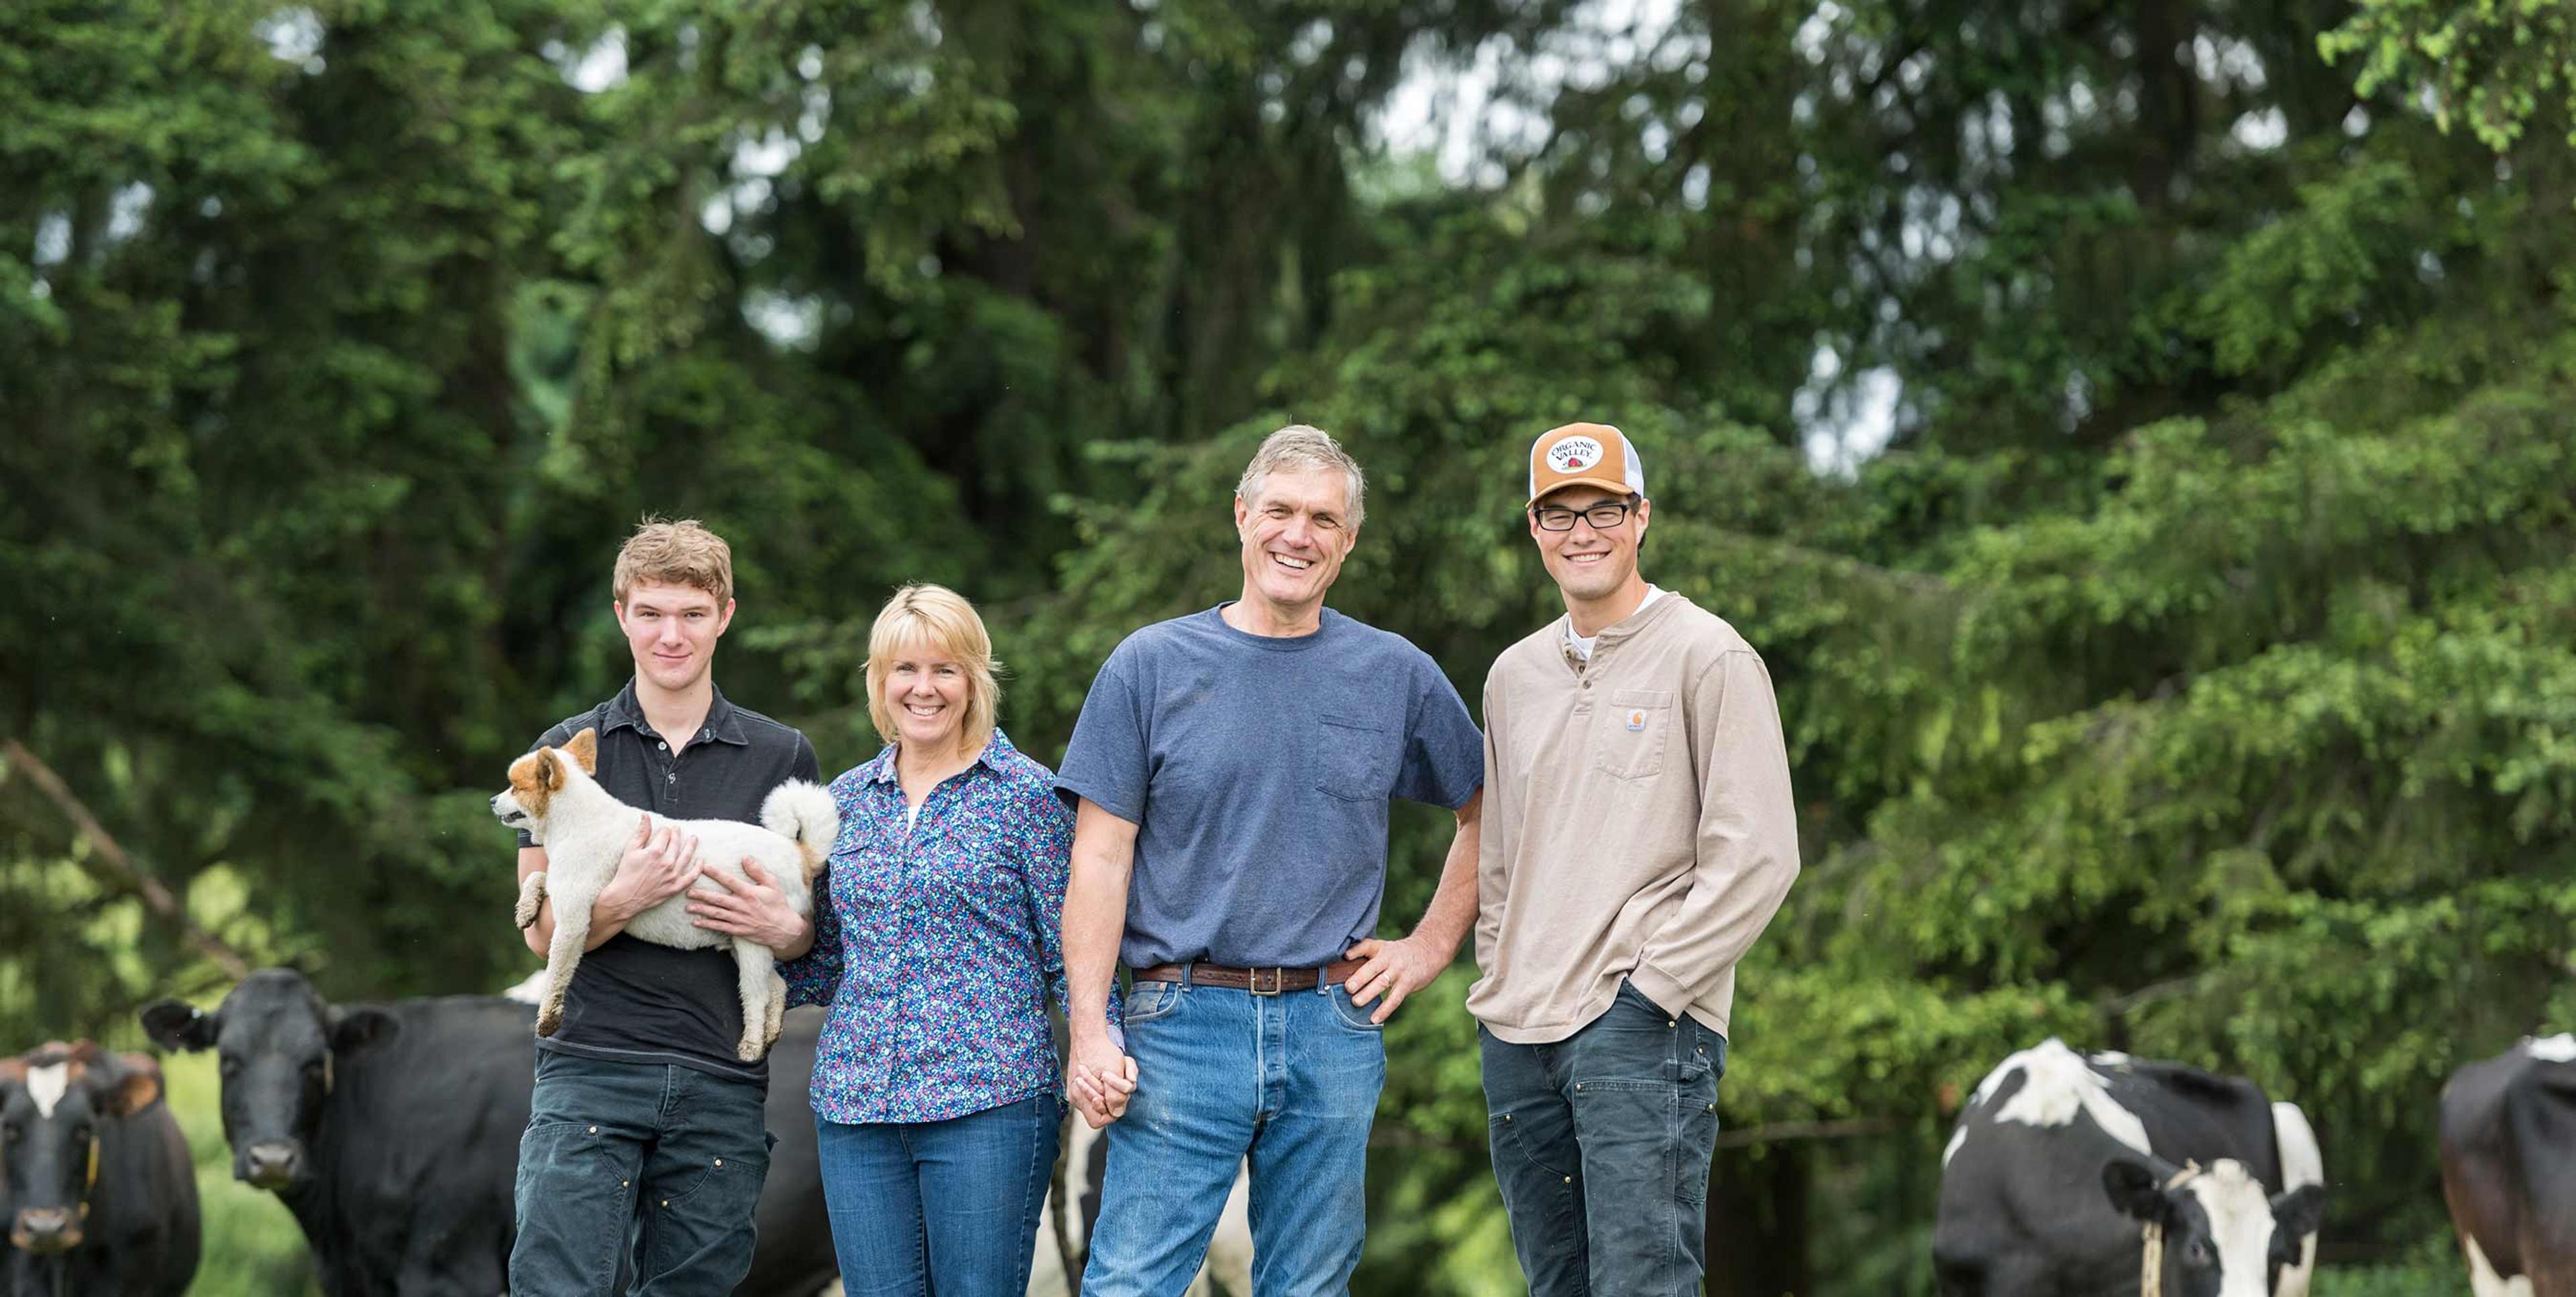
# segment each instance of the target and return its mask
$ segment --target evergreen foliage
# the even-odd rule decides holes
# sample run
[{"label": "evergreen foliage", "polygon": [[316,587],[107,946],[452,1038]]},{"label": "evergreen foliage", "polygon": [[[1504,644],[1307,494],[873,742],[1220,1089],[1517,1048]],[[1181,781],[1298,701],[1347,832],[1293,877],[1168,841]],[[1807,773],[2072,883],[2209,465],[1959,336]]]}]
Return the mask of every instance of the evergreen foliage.
[{"label": "evergreen foliage", "polygon": [[[1292,418],[1342,434],[1371,474],[1369,520],[1333,604],[1421,643],[1472,699],[1494,654],[1559,611],[1517,512],[1528,438],[1578,416],[1615,421],[1642,447],[1656,504],[1646,574],[1731,619],[1766,655],[1788,724],[1809,870],[1743,976],[1714,1226],[1738,1245],[1712,1292],[1921,1292],[1938,1147],[1965,1086],[2043,1034],[2248,1073],[2316,1120],[2334,1183],[2326,1256],[2384,1266],[2319,1291],[2396,1291],[2444,1269],[2430,1122],[2447,1071],[2576,1014],[2576,321],[2569,318],[2571,31],[2561,5],[2380,0],[1708,0],[1638,9],[1558,0],[764,3],[24,0],[0,10],[0,574],[0,737],[17,741],[200,926],[257,961],[299,960],[341,997],[497,988],[527,962],[507,923],[508,841],[482,803],[527,740],[623,678],[606,568],[638,515],[697,515],[734,541],[743,610],[721,658],[729,696],[807,727],[830,770],[874,752],[859,688],[867,618],[897,581],[953,583],[983,606],[1010,672],[1003,721],[1025,750],[1053,759],[1097,664],[1129,630],[1233,595],[1232,482],[1260,435]],[[221,988],[218,967],[143,903],[21,760],[0,776],[0,1048],[76,1033],[130,1040],[134,1004]],[[1459,968],[1395,1021],[1365,1291],[1514,1291]],[[1479,63],[1495,73],[1464,169],[1384,147],[1390,104]],[[1386,911],[1400,925],[1429,898],[1447,818],[1402,813]]]}]

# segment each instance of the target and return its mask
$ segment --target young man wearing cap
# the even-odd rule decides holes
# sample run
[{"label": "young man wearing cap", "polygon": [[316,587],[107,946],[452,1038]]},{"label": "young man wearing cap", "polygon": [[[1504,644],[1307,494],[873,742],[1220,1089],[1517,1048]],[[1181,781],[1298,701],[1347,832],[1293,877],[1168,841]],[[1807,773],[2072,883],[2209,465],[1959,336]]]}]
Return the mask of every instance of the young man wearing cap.
[{"label": "young man wearing cap", "polygon": [[[1362,1251],[1366,1142],[1386,1069],[1381,1026],[1398,1004],[1445,968],[1473,919],[1482,740],[1455,689],[1420,648],[1322,607],[1361,526],[1364,482],[1358,465],[1323,431],[1294,425],[1268,437],[1240,479],[1234,507],[1244,578],[1240,600],[1140,630],[1119,646],[1092,683],[1057,781],[1079,804],[1062,932],[1073,1024],[1068,1089],[1093,1126],[1110,1125],[1101,1210],[1081,1291],[1088,1297],[1175,1297],[1192,1281],[1239,1169],[1249,1157],[1255,1290],[1263,1295],[1344,1292]],[[1403,940],[1373,940],[1384,886],[1389,800],[1398,797],[1452,808],[1458,825],[1437,892],[1421,924]],[[1122,958],[1136,979],[1123,1007],[1123,1048],[1103,1024],[1114,967]]]},{"label": "young man wearing cap", "polygon": [[1651,513],[1637,451],[1615,427],[1574,423],[1542,435],[1530,452],[1528,526],[1568,614],[1505,650],[1485,686],[1487,808],[1481,846],[1475,953],[1483,975],[1468,995],[1479,1030],[1493,1164],[1532,1294],[1698,1294],[1702,1290],[1704,1208],[1736,965],[1780,905],[1799,869],[1787,759],[1771,683],[1760,657],[1726,621],[1644,581],[1636,564]]}]

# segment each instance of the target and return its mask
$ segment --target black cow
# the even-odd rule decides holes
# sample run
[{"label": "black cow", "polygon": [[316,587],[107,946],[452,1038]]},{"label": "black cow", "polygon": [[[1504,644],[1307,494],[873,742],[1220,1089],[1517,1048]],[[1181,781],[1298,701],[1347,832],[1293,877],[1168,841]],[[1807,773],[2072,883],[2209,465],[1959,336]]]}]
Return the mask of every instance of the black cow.
[{"label": "black cow", "polygon": [[1943,1297],[2030,1297],[2037,1294],[2143,1294],[2147,1297],[2304,1297],[2323,1205],[2322,1164],[2308,1123],[2293,1104],[2270,1104],[2257,1085],[2183,1066],[2104,1054],[2087,1059],[2054,1039],[2005,1059],[1978,1087],[1946,1151],[1934,1241],[1935,1275]]},{"label": "black cow", "polygon": [[2440,1097],[2439,1144],[2444,1194],[2469,1267],[2475,1297],[2576,1297],[2576,1036],[2563,1035],[2525,1040],[2501,1056],[2464,1067],[2452,1076]]},{"label": "black cow", "polygon": [[6,1264],[0,1264],[0,1292],[19,1297],[67,1297],[71,1294],[131,1294],[142,1297],[184,1294],[199,1264],[201,1220],[188,1145],[162,1099],[161,1070],[148,1055],[114,1055],[87,1041],[72,1045],[53,1044],[0,1063],[0,1162],[5,1162],[5,1199],[9,1213]]},{"label": "black cow", "polygon": [[[249,976],[211,1014],[168,1000],[141,1011],[145,1030],[165,1048],[219,1051],[222,1113],[236,1178],[276,1192],[308,1236],[324,1290],[334,1297],[447,1294],[487,1297],[506,1291],[518,1142],[528,1120],[534,1068],[534,1005],[501,996],[461,996],[342,1006],[329,1005],[298,973],[272,968]],[[806,1297],[835,1274],[806,1098],[819,1014],[792,1014],[775,1051],[767,1121],[780,1140],[758,1213],[762,1244],[741,1292]]]}]

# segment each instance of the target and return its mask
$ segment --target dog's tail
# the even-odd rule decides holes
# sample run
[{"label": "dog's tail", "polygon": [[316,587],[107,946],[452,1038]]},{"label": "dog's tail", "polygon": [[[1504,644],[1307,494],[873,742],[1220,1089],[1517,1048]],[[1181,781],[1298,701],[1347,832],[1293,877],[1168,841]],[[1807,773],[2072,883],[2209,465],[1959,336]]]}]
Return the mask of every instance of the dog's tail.
[{"label": "dog's tail", "polygon": [[821,870],[838,834],[839,816],[835,802],[828,790],[814,783],[799,780],[782,783],[765,797],[760,817],[763,826],[798,843],[806,879],[809,883]]}]

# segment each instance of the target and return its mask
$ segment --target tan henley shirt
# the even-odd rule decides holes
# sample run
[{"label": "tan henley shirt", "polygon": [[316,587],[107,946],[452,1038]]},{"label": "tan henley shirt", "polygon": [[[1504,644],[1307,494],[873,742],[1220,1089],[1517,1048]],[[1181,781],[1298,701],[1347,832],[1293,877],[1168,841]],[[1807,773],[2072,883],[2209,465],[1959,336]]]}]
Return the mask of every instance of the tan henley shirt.
[{"label": "tan henley shirt", "polygon": [[1623,978],[1668,1012],[1683,1012],[1723,1035],[1728,1027],[1737,964],[1774,915],[1799,871],[1795,817],[1783,736],[1770,680],[1760,657],[1729,624],[1680,596],[1668,594],[1600,633],[1588,664],[1572,658],[1562,619],[1512,645],[1494,664],[1484,688],[1486,775],[1475,952],[1483,977],[1469,990],[1468,1008],[1499,1040],[1527,1045],[1563,1041],[1609,1008]]}]

